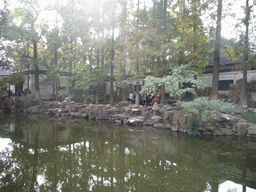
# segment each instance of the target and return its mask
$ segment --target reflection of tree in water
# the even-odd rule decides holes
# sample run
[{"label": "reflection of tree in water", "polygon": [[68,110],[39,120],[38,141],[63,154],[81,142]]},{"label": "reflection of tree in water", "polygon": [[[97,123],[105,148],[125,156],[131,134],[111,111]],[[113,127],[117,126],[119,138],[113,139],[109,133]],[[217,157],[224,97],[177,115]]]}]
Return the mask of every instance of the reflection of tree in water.
[{"label": "reflection of tree in water", "polygon": [[[221,139],[217,142],[211,138],[207,138],[208,142],[203,139],[185,137],[180,134],[171,133],[167,131],[148,128],[141,129],[123,126],[119,127],[113,124],[92,122],[80,122],[76,120],[65,121],[64,124],[52,120],[50,123],[41,124],[23,132],[26,139],[19,143],[13,143],[12,158],[1,158],[0,162],[1,182],[1,190],[6,191],[32,191],[37,189],[41,191],[133,191],[205,191],[208,182],[211,186],[213,191],[218,190],[218,183],[223,180],[229,178],[228,174],[232,171],[229,167],[233,165],[235,161],[239,162],[239,155],[244,161],[248,156],[244,149],[244,143],[239,140],[231,140],[227,142]],[[230,155],[238,154],[236,159],[230,159]],[[242,165],[241,170],[246,169],[246,164]],[[236,148],[242,148],[238,151]]]},{"label": "reflection of tree in water", "polygon": [[1,176],[1,187],[0,189],[3,191],[34,191],[38,186],[36,181],[37,173],[38,146],[38,142],[36,139],[34,147],[30,149],[33,150],[33,153],[30,153],[29,150],[26,145],[23,145],[19,143],[13,143],[12,145],[13,149],[12,153],[6,152],[1,152],[0,166]]}]

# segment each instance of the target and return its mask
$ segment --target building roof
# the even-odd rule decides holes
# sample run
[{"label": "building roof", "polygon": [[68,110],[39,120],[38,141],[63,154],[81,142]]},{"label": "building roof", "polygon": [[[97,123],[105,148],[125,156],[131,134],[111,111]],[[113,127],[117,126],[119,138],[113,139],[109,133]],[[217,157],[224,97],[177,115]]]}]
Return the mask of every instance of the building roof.
[{"label": "building roof", "polygon": [[[224,72],[235,71],[241,70],[241,65],[237,65],[239,64],[242,64],[244,60],[244,55],[240,56],[240,58],[236,60],[229,59],[227,55],[222,55],[220,58],[220,72]],[[209,60],[204,73],[211,73],[213,72],[213,68],[214,60],[212,59],[213,60]],[[254,57],[254,55],[250,55],[249,58],[249,59],[253,59]],[[251,69],[254,69],[254,67],[251,67]]]},{"label": "building roof", "polygon": [[0,77],[1,77],[6,81],[9,75],[10,76],[13,72],[13,70],[11,69],[5,70],[7,69],[1,68],[0,69]]},{"label": "building roof", "polygon": [[[221,55],[220,60],[221,65],[232,65],[242,63],[244,60],[244,55],[240,56],[240,58],[236,60],[229,59],[227,55],[223,56],[222,57]],[[211,67],[212,65],[213,67],[214,60],[212,59],[211,61],[210,59],[207,66]],[[254,56],[250,56],[249,59],[253,57]]]}]

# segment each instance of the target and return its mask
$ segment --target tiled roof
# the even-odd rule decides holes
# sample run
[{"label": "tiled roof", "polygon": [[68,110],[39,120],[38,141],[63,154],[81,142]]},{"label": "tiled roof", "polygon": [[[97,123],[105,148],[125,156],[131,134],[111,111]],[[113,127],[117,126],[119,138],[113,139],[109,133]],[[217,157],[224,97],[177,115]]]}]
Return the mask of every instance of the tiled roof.
[{"label": "tiled roof", "polygon": [[13,70],[11,69],[7,70],[2,68],[0,68],[0,77],[3,77],[8,76],[13,73]]},{"label": "tiled roof", "polygon": [[[222,65],[226,65],[235,64],[242,63],[244,59],[244,55],[243,55],[237,60],[233,60],[228,58],[228,56],[222,56],[221,55],[220,62]],[[214,60],[210,60],[209,59],[208,66],[212,66],[214,62]]]}]

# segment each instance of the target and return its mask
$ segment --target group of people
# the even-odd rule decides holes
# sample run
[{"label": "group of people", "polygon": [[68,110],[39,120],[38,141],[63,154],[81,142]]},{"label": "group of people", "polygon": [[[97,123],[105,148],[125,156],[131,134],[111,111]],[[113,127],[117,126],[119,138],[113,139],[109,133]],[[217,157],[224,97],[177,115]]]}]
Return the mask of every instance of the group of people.
[{"label": "group of people", "polygon": [[[141,95],[140,97],[139,95],[139,104],[145,106],[151,106],[149,105],[153,106],[155,102],[156,103],[159,104],[160,102],[159,98],[155,97],[157,96],[152,96],[149,94],[145,94],[142,99]],[[133,102],[133,104],[135,100],[135,96],[131,91],[129,94],[129,98],[128,100]]]}]

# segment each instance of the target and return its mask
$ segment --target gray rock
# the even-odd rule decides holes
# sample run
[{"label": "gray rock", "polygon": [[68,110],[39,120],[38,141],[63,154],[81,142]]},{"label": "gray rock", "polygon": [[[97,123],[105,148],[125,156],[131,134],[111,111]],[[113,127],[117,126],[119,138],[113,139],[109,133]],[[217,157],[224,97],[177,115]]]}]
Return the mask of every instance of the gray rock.
[{"label": "gray rock", "polygon": [[165,128],[168,129],[172,129],[172,128],[171,124],[165,124]]},{"label": "gray rock", "polygon": [[244,120],[240,120],[242,121],[239,121],[233,125],[232,130],[238,135],[247,135],[248,131],[248,123]]},{"label": "gray rock", "polygon": [[88,117],[88,114],[83,113],[81,117],[85,119],[89,118]]},{"label": "gray rock", "polygon": [[256,124],[250,123],[248,125],[248,134],[251,135],[256,135]]},{"label": "gray rock", "polygon": [[223,130],[221,129],[214,129],[213,134],[213,135],[218,136],[224,135]]},{"label": "gray rock", "polygon": [[206,131],[211,132],[215,132],[213,131],[217,128],[213,125],[207,125],[205,128]]},{"label": "gray rock", "polygon": [[243,114],[244,112],[244,110],[242,106],[236,106],[235,111],[236,114]]},{"label": "gray rock", "polygon": [[123,123],[123,120],[117,120],[116,118],[115,122],[118,123]]},{"label": "gray rock", "polygon": [[147,121],[143,123],[143,126],[153,126],[153,125],[152,121]]},{"label": "gray rock", "polygon": [[158,123],[162,123],[163,122],[163,118],[159,116],[153,116],[151,119],[153,123],[153,124]]},{"label": "gray rock", "polygon": [[128,124],[137,125],[142,125],[144,121],[144,117],[142,116],[138,116],[136,117],[131,118],[128,120]]},{"label": "gray rock", "polygon": [[140,109],[138,108],[131,108],[131,114],[134,115],[140,115]]},{"label": "gray rock", "polygon": [[165,125],[162,123],[155,123],[154,122],[153,127],[160,129],[161,128],[165,128]]},{"label": "gray rock", "polygon": [[162,114],[166,112],[166,108],[161,108],[160,107],[159,112]]}]

